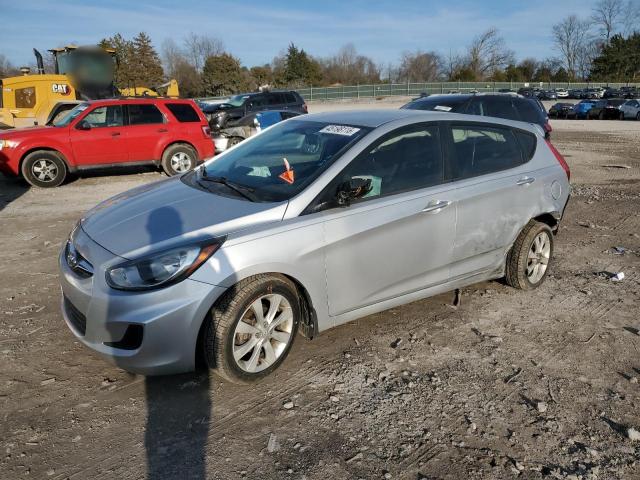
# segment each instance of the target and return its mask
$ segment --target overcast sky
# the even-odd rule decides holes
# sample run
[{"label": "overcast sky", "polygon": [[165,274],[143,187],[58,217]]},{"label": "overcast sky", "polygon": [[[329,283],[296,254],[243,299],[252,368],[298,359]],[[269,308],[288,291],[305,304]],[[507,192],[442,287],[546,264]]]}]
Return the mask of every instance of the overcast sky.
[{"label": "overcast sky", "polygon": [[102,0],[94,2],[78,0],[0,0],[2,27],[0,31],[0,52],[17,66],[33,62],[32,47],[44,50],[70,43],[95,45],[101,38],[120,33],[129,39],[140,31],[148,32],[159,52],[163,39],[170,37],[179,42],[189,31],[221,38],[229,52],[240,58],[244,65],[250,66],[267,63],[292,41],[315,56],[328,56],[350,41],[360,52],[383,64],[397,61],[402,51],[419,49],[461,53],[472,38],[491,26],[497,26],[518,59],[532,56],[540,59],[555,55],[550,34],[551,25],[568,14],[589,15],[592,1],[576,0],[540,0],[532,1],[487,0],[481,1],[459,0],[412,1],[398,0],[317,0],[313,1],[255,0],[215,1],[175,0],[171,2],[160,0]]}]

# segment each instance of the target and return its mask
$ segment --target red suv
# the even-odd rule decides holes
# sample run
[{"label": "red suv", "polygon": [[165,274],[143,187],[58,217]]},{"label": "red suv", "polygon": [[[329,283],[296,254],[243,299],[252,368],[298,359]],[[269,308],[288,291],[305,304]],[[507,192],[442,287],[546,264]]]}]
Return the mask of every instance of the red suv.
[{"label": "red suv", "polygon": [[0,133],[0,172],[12,175],[21,175],[32,185],[40,187],[54,187],[60,185],[69,173],[93,168],[145,164],[160,166],[169,175],[181,174],[193,168],[204,159],[214,155],[214,146],[207,120],[193,101],[153,98],[134,98],[91,101],[79,104],[66,115],[49,126],[18,129]]}]

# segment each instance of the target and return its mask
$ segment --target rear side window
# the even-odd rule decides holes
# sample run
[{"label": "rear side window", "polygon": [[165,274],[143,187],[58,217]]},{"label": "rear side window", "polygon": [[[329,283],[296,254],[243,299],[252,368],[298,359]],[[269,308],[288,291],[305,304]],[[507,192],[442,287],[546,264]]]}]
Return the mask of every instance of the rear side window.
[{"label": "rear side window", "polygon": [[268,95],[268,104],[271,105],[276,105],[280,104],[285,103],[284,100],[283,95],[279,93],[272,93]]},{"label": "rear side window", "polygon": [[531,159],[535,153],[537,142],[535,135],[521,131],[515,131],[515,135],[519,143],[522,150],[523,158],[525,163]]},{"label": "rear side window", "polygon": [[521,148],[512,130],[507,128],[479,125],[452,125],[450,130],[452,143],[450,171],[452,180],[456,180],[474,177],[504,170],[515,167],[523,163]]},{"label": "rear side window", "polygon": [[502,118],[506,119],[517,120],[518,118],[517,114],[514,109],[510,98],[492,98],[484,101],[484,115],[494,117]]},{"label": "rear side window", "polygon": [[157,107],[151,104],[132,104],[128,105],[129,119],[129,125],[138,125],[151,124],[164,123],[164,117]]},{"label": "rear side window", "polygon": [[182,123],[187,122],[200,122],[200,119],[197,113],[191,105],[182,103],[166,104],[167,109],[171,112],[178,121]]}]

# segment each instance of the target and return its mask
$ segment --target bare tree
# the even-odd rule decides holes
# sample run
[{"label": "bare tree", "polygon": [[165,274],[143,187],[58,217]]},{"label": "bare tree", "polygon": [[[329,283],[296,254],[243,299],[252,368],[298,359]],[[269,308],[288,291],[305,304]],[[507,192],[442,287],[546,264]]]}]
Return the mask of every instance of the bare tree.
[{"label": "bare tree", "polygon": [[425,52],[418,50],[414,52],[404,52],[401,58],[398,75],[398,79],[402,81],[426,82],[436,80],[440,75],[443,63],[441,58],[436,52]]},{"label": "bare tree", "polygon": [[174,77],[179,63],[186,58],[185,57],[182,51],[175,41],[171,38],[166,38],[161,45],[161,55],[166,71],[170,77]]},{"label": "bare tree", "polygon": [[379,82],[381,70],[372,59],[366,56],[358,54],[353,44],[349,43],[341,48],[335,56],[320,61],[323,68],[323,77],[328,84],[340,83],[344,84],[371,83]]},{"label": "bare tree", "polygon": [[578,72],[577,70],[589,42],[588,23],[582,20],[575,15],[570,15],[563,20],[552,27],[552,34],[555,46],[560,53],[567,71],[571,77],[575,77]]},{"label": "bare tree", "polygon": [[0,78],[12,76],[18,74],[18,69],[16,69],[6,57],[6,56],[0,53]]},{"label": "bare tree", "polygon": [[635,32],[640,32],[640,0],[629,0],[626,4],[623,11],[622,20],[622,25],[623,33],[627,36],[631,35]]},{"label": "bare tree", "polygon": [[468,52],[467,67],[475,74],[476,78],[481,79],[489,76],[497,70],[503,68],[514,61],[514,52],[508,49],[504,40],[499,34],[498,30],[492,27],[475,38],[468,48]]},{"label": "bare tree", "polygon": [[625,9],[625,4],[624,0],[599,0],[594,6],[592,10],[591,20],[598,29],[607,42],[618,29],[621,25],[623,20],[623,16]]},{"label": "bare tree", "polygon": [[462,67],[464,63],[464,59],[459,55],[453,53],[451,49],[450,49],[448,54],[445,58],[444,63],[444,73],[448,80],[453,79],[456,75],[456,74]]},{"label": "bare tree", "polygon": [[196,34],[192,32],[185,37],[184,42],[186,56],[192,65],[200,72],[203,67],[206,59],[211,56],[217,56],[223,54],[225,50],[223,42],[219,39],[209,36]]}]

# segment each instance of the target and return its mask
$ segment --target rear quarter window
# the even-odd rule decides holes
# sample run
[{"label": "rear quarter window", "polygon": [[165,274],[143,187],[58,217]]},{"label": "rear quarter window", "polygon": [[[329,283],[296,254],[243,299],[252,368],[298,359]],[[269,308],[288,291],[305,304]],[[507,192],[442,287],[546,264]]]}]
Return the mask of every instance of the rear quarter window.
[{"label": "rear quarter window", "polygon": [[185,123],[195,122],[199,123],[201,121],[200,118],[195,110],[191,105],[183,103],[167,103],[166,107],[173,115],[178,121],[178,122]]},{"label": "rear quarter window", "polygon": [[530,133],[522,131],[516,130],[514,132],[522,150],[523,160],[526,164],[534,155],[536,150],[537,144],[537,140],[536,136]]},{"label": "rear quarter window", "polygon": [[297,99],[295,97],[293,93],[287,92],[288,93],[284,93],[285,100],[287,104],[293,104],[297,103]]}]

